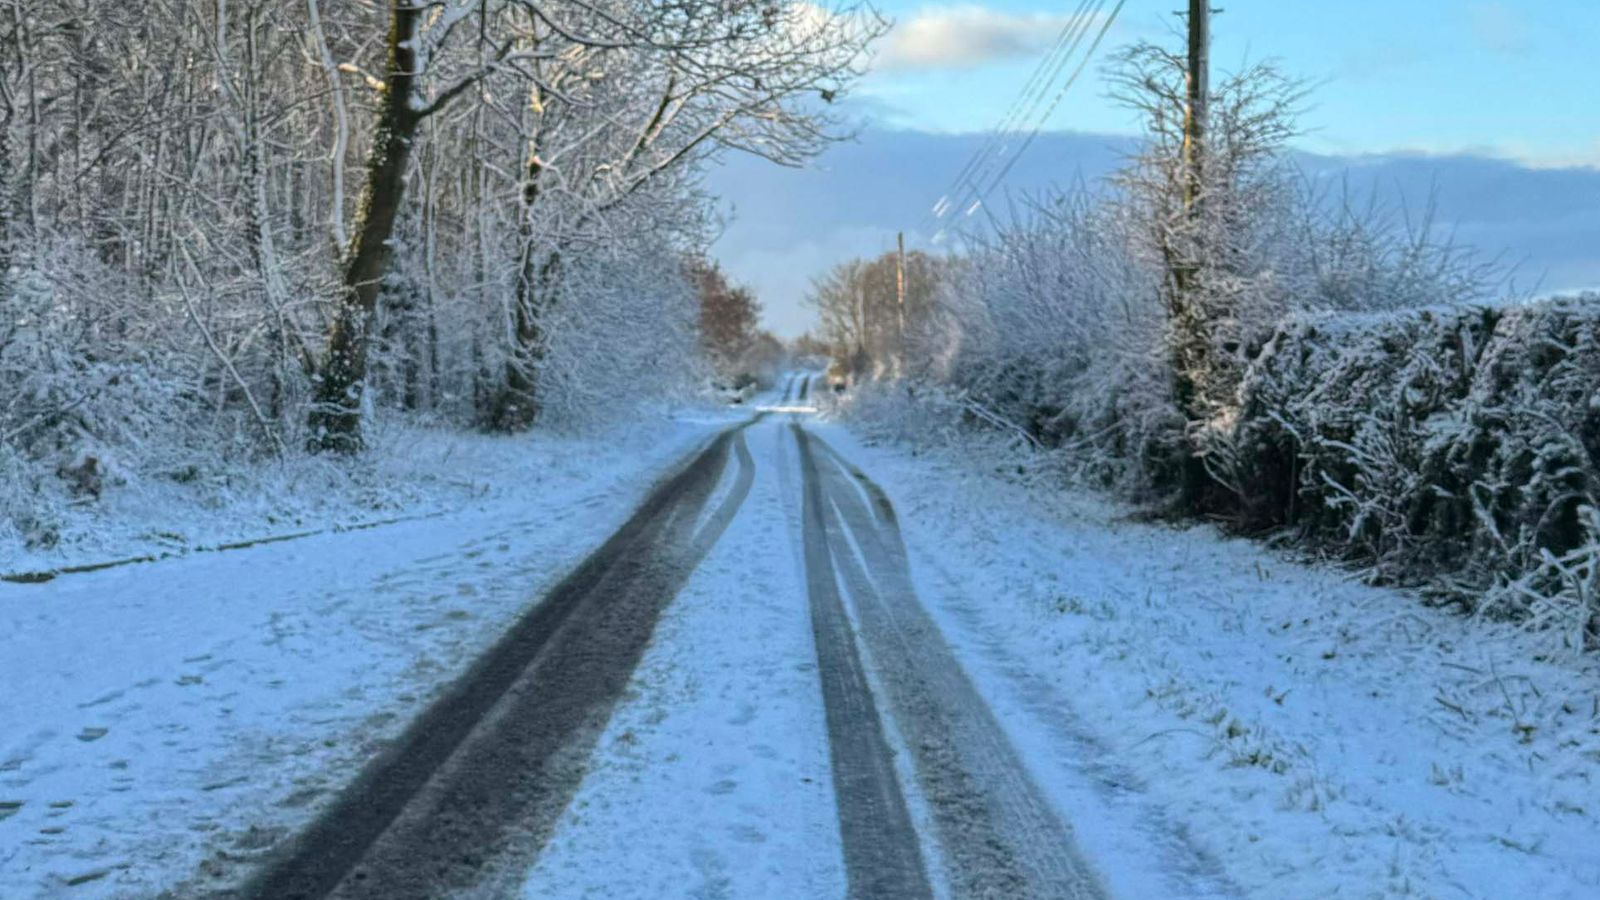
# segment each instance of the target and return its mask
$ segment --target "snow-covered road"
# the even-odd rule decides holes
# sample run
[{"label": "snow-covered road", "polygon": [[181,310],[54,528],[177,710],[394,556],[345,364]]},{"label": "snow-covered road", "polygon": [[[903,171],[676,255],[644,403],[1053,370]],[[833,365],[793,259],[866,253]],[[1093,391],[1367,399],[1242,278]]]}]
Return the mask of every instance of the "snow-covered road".
[{"label": "snow-covered road", "polygon": [[0,897],[283,896],[549,898],[1600,896],[1595,774],[1600,762],[1600,688],[1590,660],[1533,660],[1512,634],[1477,643],[1485,628],[1211,532],[1134,524],[1090,499],[1037,495],[967,459],[933,458],[871,443],[811,413],[822,380],[800,375],[769,396],[765,414],[679,426],[641,470],[602,453],[593,473],[450,517],[20,586],[1,586],[0,702]]},{"label": "snow-covered road", "polygon": [[492,475],[499,486],[441,517],[62,577],[42,585],[0,584],[0,897],[151,897],[166,888],[183,897],[234,879],[308,819],[522,611],[627,519],[651,480],[728,419],[646,426],[603,441],[566,439],[456,450],[447,460],[462,477]]}]

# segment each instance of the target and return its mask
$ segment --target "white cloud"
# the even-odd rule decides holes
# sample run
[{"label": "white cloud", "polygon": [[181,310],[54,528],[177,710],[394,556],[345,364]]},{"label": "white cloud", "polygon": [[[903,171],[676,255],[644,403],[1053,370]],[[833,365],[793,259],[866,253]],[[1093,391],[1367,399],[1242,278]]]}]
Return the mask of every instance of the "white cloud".
[{"label": "white cloud", "polygon": [[1600,139],[1584,144],[1553,146],[1538,145],[1530,142],[1513,140],[1507,142],[1499,155],[1532,169],[1553,169],[1582,168],[1600,170]]},{"label": "white cloud", "polygon": [[1012,14],[976,5],[925,8],[910,18],[897,22],[885,41],[874,67],[880,70],[964,69],[976,67],[993,61],[1038,55],[1050,47],[1070,17],[1065,15],[1040,13]]}]

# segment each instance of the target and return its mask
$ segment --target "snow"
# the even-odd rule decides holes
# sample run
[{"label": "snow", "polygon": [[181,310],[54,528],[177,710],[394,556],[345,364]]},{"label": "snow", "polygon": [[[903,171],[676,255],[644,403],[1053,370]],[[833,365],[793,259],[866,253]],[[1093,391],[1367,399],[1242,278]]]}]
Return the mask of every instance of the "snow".
[{"label": "snow", "polygon": [[[698,421],[656,422],[599,438],[460,439],[452,443],[453,474],[468,479],[475,500],[437,516],[380,527],[61,577],[39,585],[0,585],[0,886],[9,896],[146,896],[197,873],[226,877],[309,817],[365,760],[530,602],[626,518],[654,475],[710,432],[715,416]],[[415,446],[417,464],[437,464],[436,447]],[[450,496],[442,489],[423,498],[437,505]]]},{"label": "snow", "polygon": [[1017,476],[1017,455],[967,446],[929,453],[872,444],[833,426],[826,437],[882,484],[898,505],[921,595],[1036,773],[1077,826],[1084,847],[1119,896],[1286,896],[1591,897],[1600,892],[1595,774],[1600,755],[1600,685],[1592,658],[1535,659],[1538,640],[1420,605],[1412,597],[1355,583],[1333,568],[1301,565],[1255,543],[1226,539],[1207,526],[1178,529],[1129,521],[1125,508]]},{"label": "snow", "polygon": [[789,472],[774,465],[793,447],[786,431],[769,426],[747,430],[757,472],[751,494],[723,537],[667,611],[622,703],[601,738],[589,772],[522,889],[525,898],[708,897],[818,898],[843,896],[845,884],[821,699],[798,548],[798,467]]},{"label": "snow", "polygon": [[[98,500],[71,504],[55,529],[60,539],[51,547],[28,546],[17,532],[0,523],[0,575],[47,571],[143,556],[174,556],[224,544],[319,530],[352,528],[395,519],[441,515],[476,503],[526,493],[528,477],[552,465],[563,478],[578,472],[591,445],[627,441],[639,448],[650,443],[628,436],[632,428],[591,435],[542,436],[535,445],[522,438],[493,437],[380,420],[368,425],[368,451],[353,460],[334,455],[296,455],[280,462],[217,461],[197,453],[191,478],[134,477],[109,485]],[[652,435],[658,425],[644,425]]]},{"label": "snow", "polygon": [[[1042,785],[1062,809],[1116,897],[1302,896],[1586,897],[1600,889],[1591,773],[1600,754],[1593,664],[1581,659],[1533,662],[1532,641],[1417,604],[1411,596],[1356,584],[1336,569],[1299,564],[1257,544],[1224,538],[1206,527],[1179,529],[1133,522],[1114,504],[980,469],[1016,460],[969,449],[934,456],[865,442],[838,426],[819,426],[826,438],[881,483],[896,501],[921,596]],[[818,703],[774,657],[805,661],[799,578],[774,573],[772,512],[773,468],[790,504],[798,489],[781,438],[760,427],[750,432],[759,471],[755,495],[667,618],[578,795],[526,885],[524,896],[836,896],[813,872],[837,878],[836,836],[823,826],[827,799],[792,790],[796,757],[810,753],[811,779],[826,779],[819,722],[796,728],[801,702]],[[768,847],[740,848],[738,834],[777,844],[811,836],[779,856],[789,865],[774,869]],[[750,703],[778,720],[751,734],[730,725]],[[779,761],[750,752],[754,741],[788,750]],[[728,803],[707,793],[717,784],[734,795]],[[789,566],[797,542],[790,507]]]},{"label": "snow", "polygon": [[[1600,673],[1591,657],[1537,657],[1538,639],[1457,616],[1202,526],[1178,528],[1135,521],[1125,508],[1046,480],[1020,454],[968,440],[936,450],[883,444],[807,415],[808,425],[886,489],[896,506],[919,595],[1041,788],[1073,827],[1079,845],[1117,897],[1590,897],[1600,895],[1595,775],[1600,757]],[[460,439],[449,452],[451,475],[413,485],[389,512],[433,517],[0,588],[0,895],[88,898],[193,892],[225,883],[311,815],[466,662],[629,513],[653,476],[745,409],[649,423],[603,438]],[[746,432],[756,469],[754,487],[732,524],[671,606],[596,748],[589,771],[521,889],[524,897],[841,897],[845,882],[801,557],[798,466],[784,408]],[[440,445],[413,440],[416,471],[439,467]],[[215,536],[190,520],[196,543]]]}]

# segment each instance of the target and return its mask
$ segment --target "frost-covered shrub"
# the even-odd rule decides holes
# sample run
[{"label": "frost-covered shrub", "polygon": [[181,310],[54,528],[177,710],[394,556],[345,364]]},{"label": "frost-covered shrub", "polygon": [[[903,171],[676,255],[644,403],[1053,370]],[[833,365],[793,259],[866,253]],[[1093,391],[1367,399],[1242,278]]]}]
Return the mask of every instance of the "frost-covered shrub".
[{"label": "frost-covered shrub", "polygon": [[683,270],[682,257],[667,246],[637,246],[597,249],[573,260],[564,273],[560,301],[551,312],[548,350],[540,368],[548,420],[568,427],[602,421],[619,421],[647,406],[687,395],[701,380],[697,294]]},{"label": "frost-covered shrub", "polygon": [[[1396,535],[1396,522],[1373,512],[1348,522],[1340,512],[1351,484],[1364,477],[1372,494],[1411,494],[1411,485],[1392,479],[1421,479],[1421,433],[1442,426],[1437,417],[1460,401],[1470,389],[1471,359],[1483,346],[1493,320],[1480,311],[1417,312],[1398,316],[1294,318],[1280,327],[1252,367],[1241,390],[1240,415],[1232,436],[1234,458],[1217,463],[1218,476],[1239,491],[1247,525],[1269,525],[1292,511],[1297,524],[1313,532],[1345,533],[1366,552],[1381,555]],[[1363,468],[1357,454],[1384,464]]]},{"label": "frost-covered shrub", "polygon": [[973,424],[1017,430],[1038,446],[1053,450],[1078,476],[1098,484],[1141,490],[1148,481],[1147,470],[1169,455],[1182,431],[1163,364],[1164,315],[1156,286],[1161,274],[1138,257],[1126,208],[1082,190],[1040,198],[1012,223],[974,242],[956,277],[947,285],[940,315],[921,337],[920,357],[941,362],[916,372],[921,382],[950,392],[962,416]]},{"label": "frost-covered shrub", "polygon": [[33,546],[53,545],[69,506],[96,501],[107,492],[150,478],[194,478],[222,467],[226,459],[250,455],[252,445],[237,414],[217,411],[195,387],[199,383],[171,336],[143,329],[137,317],[113,318],[109,306],[127,302],[126,285],[88,256],[64,246],[41,251],[31,267],[14,272],[0,301],[0,497],[0,530]]},{"label": "frost-covered shrub", "polygon": [[145,443],[181,422],[182,393],[170,376],[164,378],[148,355],[128,353],[123,341],[100,334],[92,319],[73,303],[70,292],[33,270],[16,279],[9,294],[0,298],[0,398],[0,439],[21,457],[66,463],[90,453],[103,458],[113,453],[111,448]]},{"label": "frost-covered shrub", "polygon": [[1254,526],[1291,525],[1318,545],[1371,564],[1378,577],[1425,586],[1430,592],[1484,612],[1539,619],[1582,644],[1600,639],[1594,590],[1597,493],[1600,489],[1600,294],[1501,308],[1477,306],[1382,316],[1296,319],[1280,327],[1246,377],[1225,478],[1238,496],[1243,517]]},{"label": "frost-covered shrub", "polygon": [[[965,434],[959,422],[972,412],[966,401],[956,393],[937,386],[885,381],[864,381],[852,392],[841,394],[819,388],[813,393],[812,402],[828,413],[844,413],[862,422],[872,434],[894,440],[912,442],[924,446],[945,446],[960,440]],[[996,432],[998,439],[1014,444],[1031,440],[1023,431],[1013,429],[1008,432]]]}]

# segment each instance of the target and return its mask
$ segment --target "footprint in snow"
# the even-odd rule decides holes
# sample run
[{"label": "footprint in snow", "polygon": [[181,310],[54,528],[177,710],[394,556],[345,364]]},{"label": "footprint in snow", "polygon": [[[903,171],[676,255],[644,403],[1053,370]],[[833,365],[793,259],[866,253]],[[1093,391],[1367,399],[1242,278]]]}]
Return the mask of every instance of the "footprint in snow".
[{"label": "footprint in snow", "polygon": [[92,742],[100,739],[104,737],[109,733],[109,729],[104,727],[84,727],[76,737],[83,742]]},{"label": "footprint in snow", "polygon": [[65,886],[74,887],[95,881],[105,877],[110,874],[110,869],[98,868],[74,875],[63,875],[59,876]]},{"label": "footprint in snow", "polygon": [[44,729],[33,733],[27,738],[16,742],[8,749],[0,752],[0,772],[15,771],[32,760],[35,752],[58,735],[56,731]]},{"label": "footprint in snow", "polygon": [[121,690],[115,690],[92,700],[77,704],[79,709],[85,709],[109,703],[121,698],[125,695],[125,691]]},{"label": "footprint in snow", "polygon": [[690,896],[696,900],[722,900],[731,896],[732,881],[728,874],[725,861],[713,850],[703,847],[698,847],[690,851],[690,858],[702,879],[702,883],[691,891]]}]

